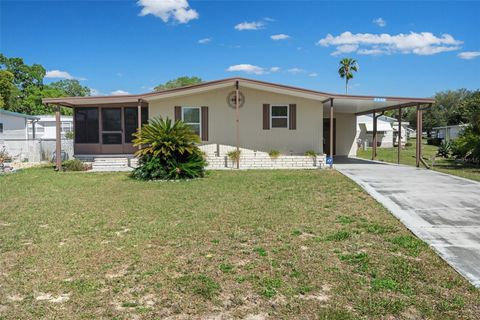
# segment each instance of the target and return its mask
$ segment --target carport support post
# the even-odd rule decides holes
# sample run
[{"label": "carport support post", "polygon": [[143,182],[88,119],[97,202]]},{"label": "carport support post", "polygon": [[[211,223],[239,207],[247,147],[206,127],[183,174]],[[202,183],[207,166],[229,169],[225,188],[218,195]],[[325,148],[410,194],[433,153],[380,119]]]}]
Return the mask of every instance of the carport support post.
[{"label": "carport support post", "polygon": [[416,167],[420,167],[420,162],[422,150],[421,146],[422,142],[422,111],[419,104],[418,106],[417,104],[417,125],[416,132],[417,130],[416,139]]},{"label": "carport support post", "polygon": [[329,131],[330,129],[329,140],[329,146],[330,150],[329,151],[332,162],[333,163],[334,143],[334,118],[333,99],[334,98],[330,99],[330,124]]},{"label": "carport support post", "polygon": [[377,119],[376,114],[377,113],[373,112],[373,127],[372,146],[372,160],[376,160],[375,159],[377,155],[377,149],[376,151],[377,145]]},{"label": "carport support post", "polygon": [[56,157],[56,168],[57,172],[62,170],[61,157],[61,123],[60,106],[56,104],[55,109],[56,129],[56,149],[55,153]]},{"label": "carport support post", "polygon": [[[142,122],[141,121],[141,101],[139,98],[137,108],[137,121],[138,133],[140,133],[141,129]],[[141,149],[141,145],[139,145],[138,147],[139,151]]]},{"label": "carport support post", "polygon": [[397,159],[397,163],[400,164],[400,157],[402,141],[402,111],[400,106],[398,109],[398,134]]},{"label": "carport support post", "polygon": [[236,120],[236,151],[237,155],[236,160],[236,168],[239,169],[240,153],[239,138],[240,140],[239,131],[239,81],[236,81],[235,92],[235,100]]}]

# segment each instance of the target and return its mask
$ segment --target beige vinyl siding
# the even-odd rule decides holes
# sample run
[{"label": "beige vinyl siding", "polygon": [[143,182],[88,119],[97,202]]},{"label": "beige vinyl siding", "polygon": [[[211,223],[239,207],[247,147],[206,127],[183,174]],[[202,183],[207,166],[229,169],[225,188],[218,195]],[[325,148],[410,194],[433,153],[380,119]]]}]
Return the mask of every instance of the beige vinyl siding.
[{"label": "beige vinyl siding", "polygon": [[[240,147],[261,151],[278,150],[283,153],[303,154],[306,150],[314,150],[322,153],[322,135],[323,107],[321,102],[292,96],[240,87],[240,91],[245,95],[245,104],[240,110]],[[174,106],[199,106],[209,106],[209,139],[206,143],[216,143],[230,145],[235,145],[235,109],[228,106],[226,100],[228,93],[232,91],[233,87],[168,99],[149,102],[149,118],[160,116],[174,119]],[[272,128],[263,131],[263,104],[282,105],[296,104],[296,130],[290,130],[286,128]],[[352,128],[355,132],[355,120]]]}]

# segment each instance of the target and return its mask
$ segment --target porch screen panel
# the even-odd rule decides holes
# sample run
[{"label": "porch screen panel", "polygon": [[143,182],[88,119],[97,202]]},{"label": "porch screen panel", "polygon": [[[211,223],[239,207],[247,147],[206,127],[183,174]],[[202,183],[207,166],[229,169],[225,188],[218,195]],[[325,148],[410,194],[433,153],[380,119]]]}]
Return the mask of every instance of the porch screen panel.
[{"label": "porch screen panel", "polygon": [[[134,138],[132,135],[137,131],[138,121],[138,111],[137,107],[125,107],[124,110],[124,121],[125,139],[125,143],[131,143]],[[142,125],[148,123],[148,107],[141,107],[141,121]]]},{"label": "porch screen panel", "polygon": [[75,143],[99,143],[99,121],[98,108],[94,107],[90,107],[86,108],[75,108]]}]

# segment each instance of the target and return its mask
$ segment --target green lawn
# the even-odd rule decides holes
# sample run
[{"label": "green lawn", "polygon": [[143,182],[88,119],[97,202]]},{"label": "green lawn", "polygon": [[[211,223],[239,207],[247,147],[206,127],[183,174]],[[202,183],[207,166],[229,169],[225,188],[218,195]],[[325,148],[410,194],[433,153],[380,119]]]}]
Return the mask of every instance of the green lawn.
[{"label": "green lawn", "polygon": [[[432,157],[437,154],[438,147],[426,144],[426,140],[424,140],[422,146],[423,157],[430,166],[434,170],[474,180],[480,181],[480,166],[468,165],[456,161],[452,159],[447,159],[439,157],[435,157],[435,162],[432,162]],[[401,164],[416,166],[416,161],[415,156],[416,142],[415,138],[408,141],[413,144],[412,145],[401,150]],[[397,163],[397,148],[377,148],[377,160],[393,163]],[[372,153],[371,147],[366,150],[358,150],[357,155],[358,157],[366,159],[371,159]]]},{"label": "green lawn", "polygon": [[328,170],[277,171],[212,171],[205,179],[183,182],[141,182],[133,180],[123,173],[57,173],[48,168],[38,168],[0,177],[0,319],[92,319],[97,318],[120,319],[183,319],[213,317],[233,318],[242,317],[262,318],[379,319],[403,318],[412,319],[475,319],[480,313],[480,291],[469,284],[422,242],[413,236],[391,215],[355,184],[337,172]]}]

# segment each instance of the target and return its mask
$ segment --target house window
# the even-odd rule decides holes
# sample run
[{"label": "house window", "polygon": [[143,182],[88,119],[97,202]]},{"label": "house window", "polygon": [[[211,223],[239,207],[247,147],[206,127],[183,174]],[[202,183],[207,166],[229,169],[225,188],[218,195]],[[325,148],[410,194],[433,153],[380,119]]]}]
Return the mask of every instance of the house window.
[{"label": "house window", "polygon": [[271,108],[271,128],[288,128],[289,118],[288,110],[288,106],[284,105],[272,105]]},{"label": "house window", "polygon": [[201,128],[201,115],[200,108],[198,107],[182,107],[182,121],[190,127],[194,133],[200,136]]},{"label": "house window", "polygon": [[3,123],[0,123],[0,133],[3,133]]},{"label": "house window", "polygon": [[72,123],[70,122],[61,122],[61,133],[66,134],[64,133],[71,132],[72,130]]}]

